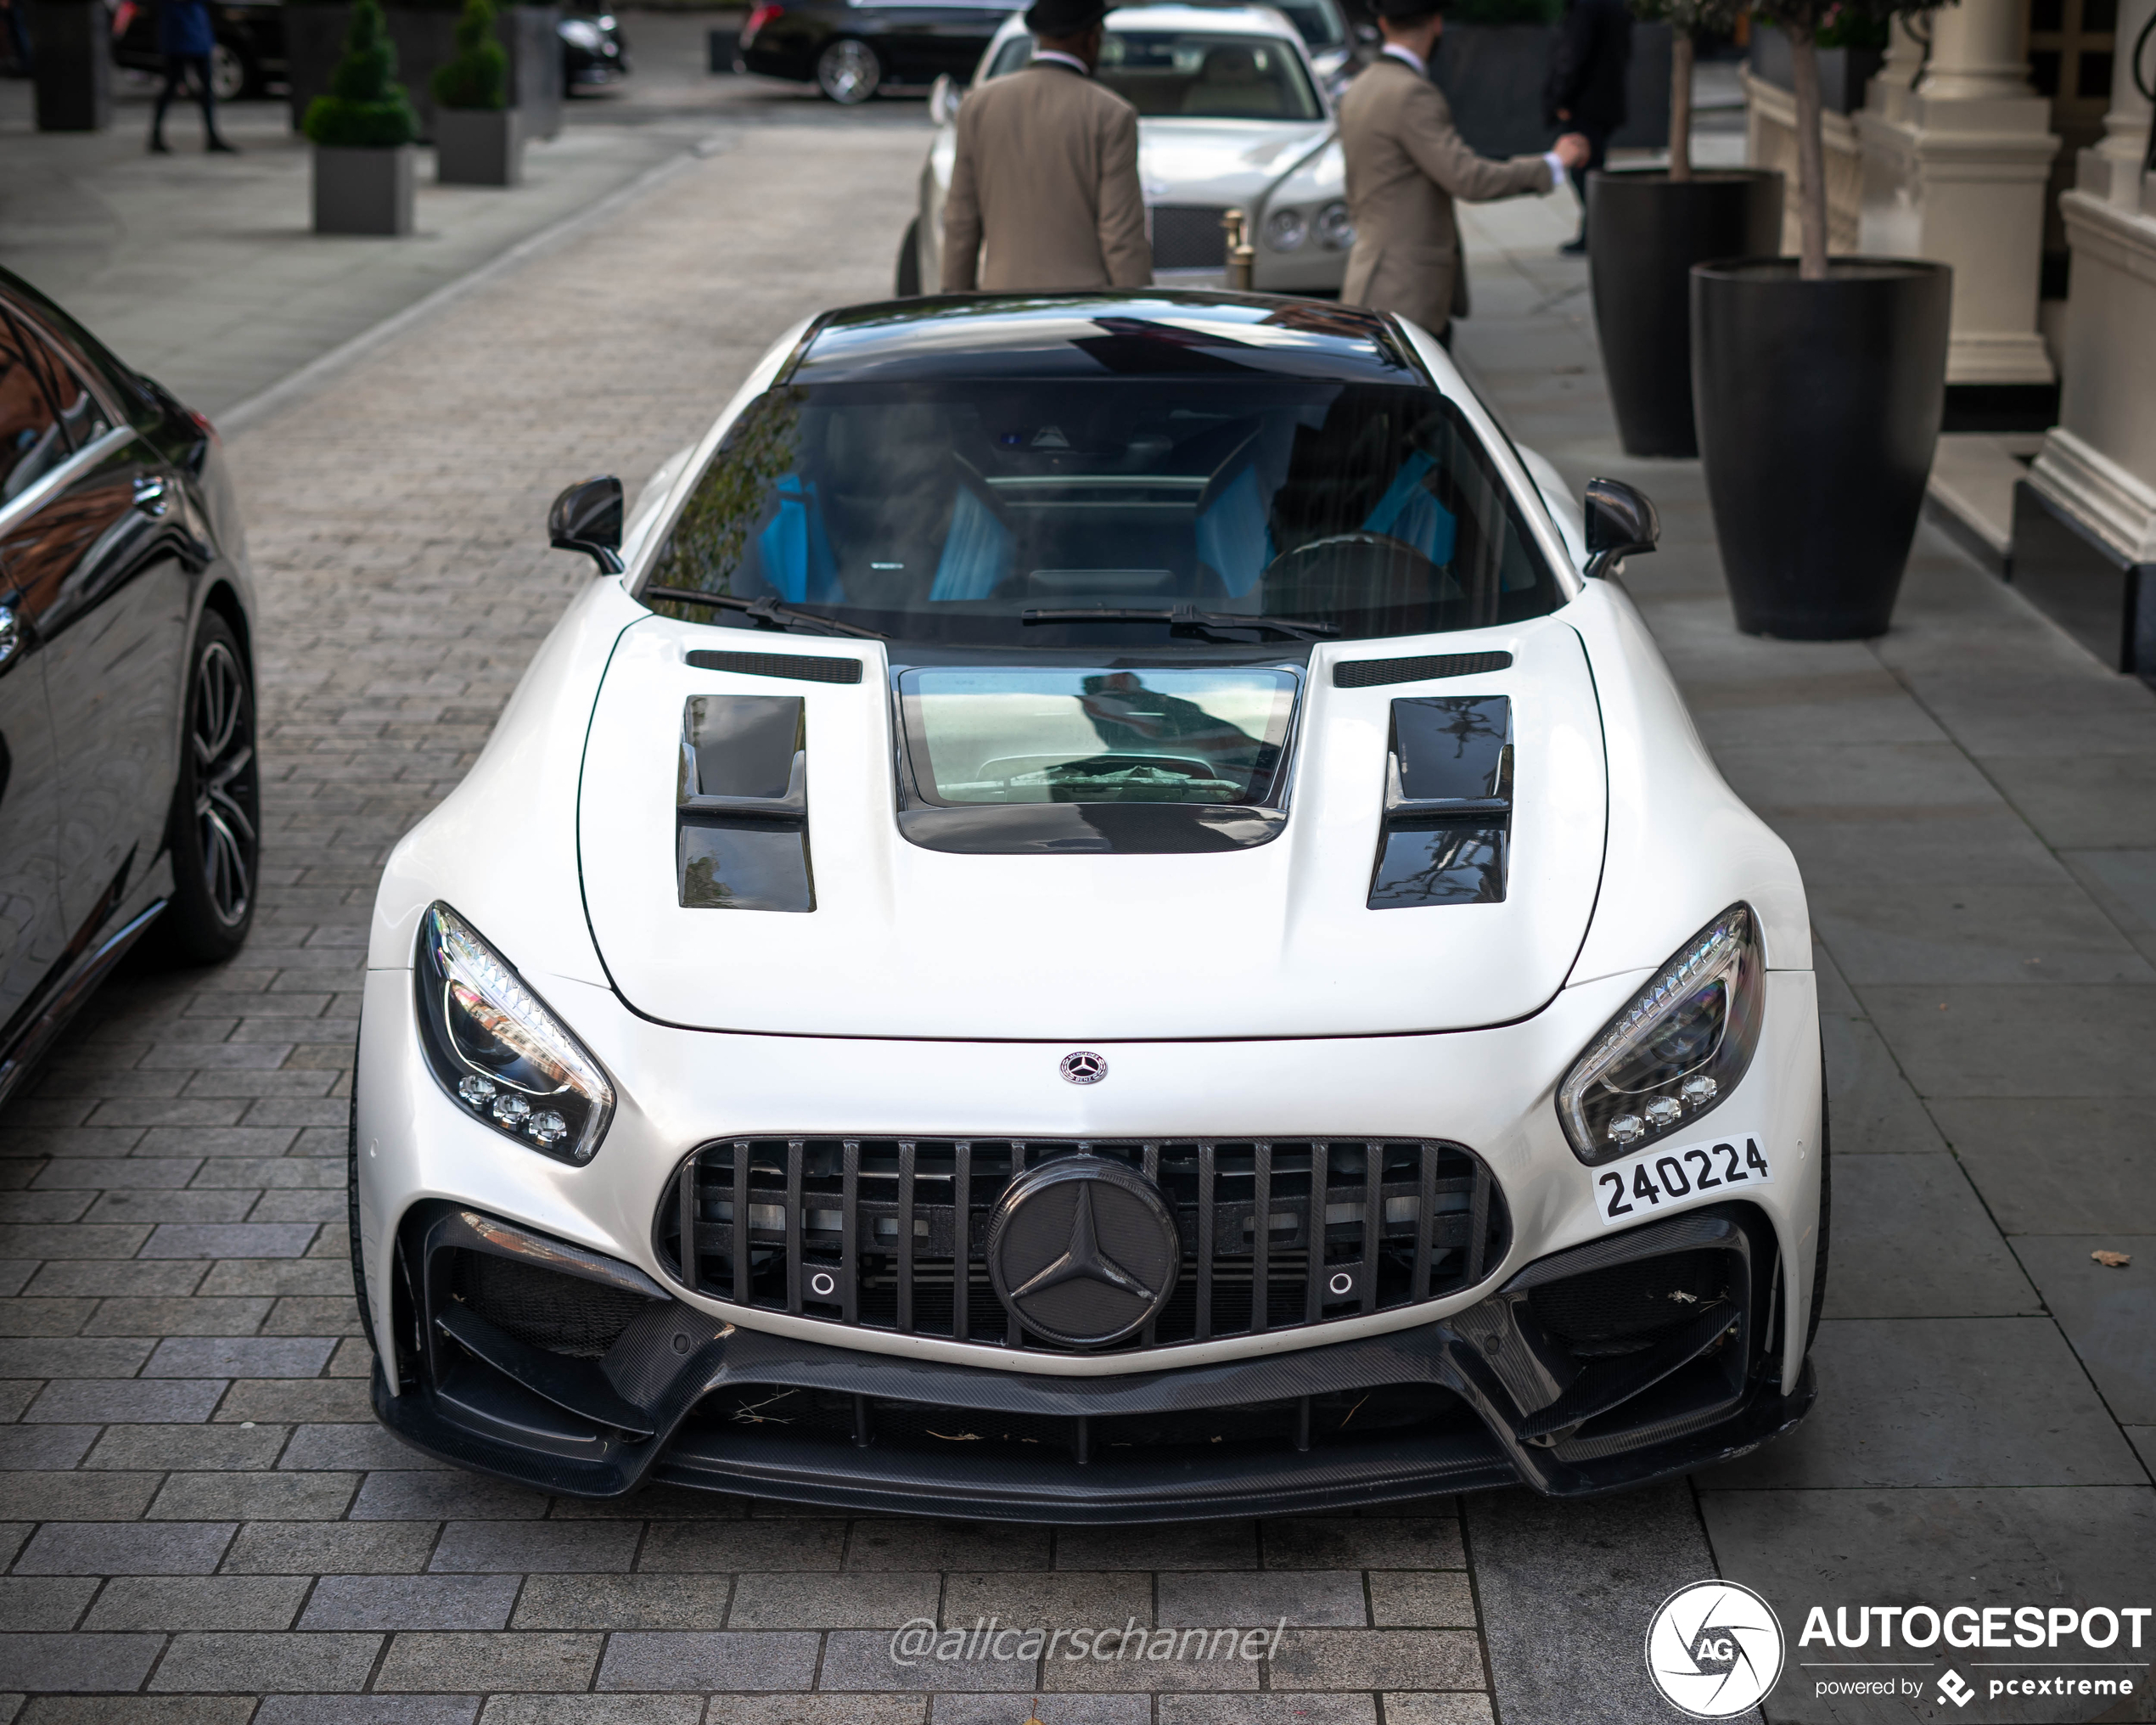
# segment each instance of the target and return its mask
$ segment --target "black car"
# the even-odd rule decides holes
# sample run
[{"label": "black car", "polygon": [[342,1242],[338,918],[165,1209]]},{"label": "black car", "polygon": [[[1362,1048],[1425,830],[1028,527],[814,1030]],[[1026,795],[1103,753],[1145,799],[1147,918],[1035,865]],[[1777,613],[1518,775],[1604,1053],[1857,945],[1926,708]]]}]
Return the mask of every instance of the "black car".
[{"label": "black car", "polygon": [[736,63],[738,70],[800,81],[814,81],[828,98],[849,105],[866,101],[882,89],[900,87],[923,87],[946,73],[961,82],[969,79],[999,26],[1015,8],[1010,0],[984,0],[984,4],[946,0],[939,4],[856,3],[856,0],[765,0],[750,13],[741,35]]},{"label": "black car", "polygon": [[563,88],[569,93],[600,88],[619,82],[631,70],[626,42],[615,17],[609,13],[578,13],[564,14],[557,25],[563,53]]},{"label": "black car", "polygon": [[151,928],[171,956],[198,963],[228,958],[243,942],[254,914],[260,828],[251,591],[238,515],[220,445],[210,422],[122,363],[34,288],[0,269],[0,1099],[105,973]]},{"label": "black car", "polygon": [[[212,0],[210,8],[215,41],[211,65],[213,92],[221,102],[264,94],[272,84],[283,85],[288,78],[282,0]],[[165,60],[159,47],[155,0],[122,0],[114,17],[114,62],[123,68],[154,72],[161,70]]]}]

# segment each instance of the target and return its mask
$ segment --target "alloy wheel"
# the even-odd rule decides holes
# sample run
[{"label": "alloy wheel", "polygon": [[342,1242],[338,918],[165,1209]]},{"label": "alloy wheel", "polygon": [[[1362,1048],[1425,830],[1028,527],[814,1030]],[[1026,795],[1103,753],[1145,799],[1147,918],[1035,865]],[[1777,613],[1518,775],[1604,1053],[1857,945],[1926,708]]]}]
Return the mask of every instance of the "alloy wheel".
[{"label": "alloy wheel", "polygon": [[254,722],[245,677],[233,651],[222,640],[209,643],[198,666],[188,739],[194,758],[195,795],[193,817],[197,827],[205,889],[214,913],[227,926],[244,920],[250,903],[257,851]]},{"label": "alloy wheel", "polygon": [[881,65],[873,49],[863,42],[848,37],[829,46],[819,59],[817,70],[818,86],[829,98],[843,105],[856,105],[873,97],[881,81]]}]

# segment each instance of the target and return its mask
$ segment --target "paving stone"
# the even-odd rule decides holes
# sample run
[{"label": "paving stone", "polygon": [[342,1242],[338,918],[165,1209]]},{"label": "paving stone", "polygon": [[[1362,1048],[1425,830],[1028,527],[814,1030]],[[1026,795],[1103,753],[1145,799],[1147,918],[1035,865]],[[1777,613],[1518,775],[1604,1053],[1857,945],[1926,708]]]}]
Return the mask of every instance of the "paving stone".
[{"label": "paving stone", "polygon": [[424,1570],[439,1534],[438,1524],[429,1521],[412,1523],[257,1523],[242,1528],[222,1567],[225,1573],[312,1574],[345,1573],[408,1574]]},{"label": "paving stone", "polygon": [[1929,1107],[2001,1228],[2007,1234],[2084,1233],[2114,1228],[2133,1233],[2156,1233],[2156,1100],[2116,1098],[1934,1100]]},{"label": "paving stone", "polygon": [[142,1372],[146,1378],[312,1378],[323,1370],[335,1344],[328,1338],[177,1338],[160,1341]]},{"label": "paving stone", "polygon": [[130,1691],[139,1688],[165,1643],[158,1635],[102,1635],[76,1632],[62,1634],[0,1634],[0,1689],[70,1692]]},{"label": "paving stone", "polygon": [[2008,986],[1878,986],[1865,992],[1865,1002],[1917,1092],[1927,1098],[1951,1096],[1999,1098],[2156,1096],[2156,1064],[2147,1060],[2147,1050],[2156,1040],[2156,989],[2128,986],[2094,986],[2047,992],[2042,1013],[2030,1013],[2026,992]]},{"label": "paving stone", "polygon": [[1836,1158],[1827,1316],[1875,1318],[2011,1315],[2039,1312],[2042,1306],[1953,1156],[1934,1151],[1917,1155],[1884,1154]]},{"label": "paving stone", "polygon": [[445,1527],[430,1568],[435,1572],[512,1573],[540,1570],[555,1572],[627,1571],[635,1555],[640,1530],[636,1524],[568,1524],[529,1521],[450,1521]]},{"label": "paving stone", "polygon": [[203,1278],[204,1266],[188,1261],[95,1261],[48,1262],[40,1268],[29,1290],[43,1295],[146,1298],[182,1297],[191,1294]]},{"label": "paving stone", "polygon": [[283,1426],[242,1427],[204,1424],[183,1425],[117,1425],[108,1428],[85,1465],[93,1468],[218,1470],[267,1469],[275,1464],[287,1433]]},{"label": "paving stone", "polygon": [[360,1476],[345,1473],[229,1472],[171,1474],[147,1514],[151,1520],[201,1520],[213,1517],[248,1520],[314,1520],[338,1519],[350,1502]]},{"label": "paving stone", "polygon": [[[1160,1725],[1375,1725],[1376,1708],[1367,1694],[1295,1694],[1273,1695],[1164,1695],[1159,1699]],[[1389,1711],[1386,1716],[1389,1725],[1398,1717]],[[1485,1702],[1484,1720],[1489,1719],[1485,1697],[1477,1697]]]},{"label": "paving stone", "polygon": [[[1710,1550],[1689,1486],[1682,1481],[1595,1499],[1557,1501],[1519,1488],[1474,1495],[1464,1501],[1483,1614],[1483,1634],[1506,1725],[1581,1725],[1582,1697],[1593,1697],[1595,1725],[1670,1725],[1670,1711],[1652,1686],[1640,1654],[1646,1626],[1662,1601],[1681,1586],[1721,1573],[1749,1579],[1742,1565],[1716,1570],[1717,1546]],[[1394,1690],[1404,1679],[1389,1673],[1375,1687]]]},{"label": "paving stone", "polygon": [[254,1717],[252,1725],[472,1725],[480,1711],[482,1698],[474,1695],[368,1696],[345,1697],[313,1696],[303,1698],[267,1697]]},{"label": "paving stone", "polygon": [[[759,1522],[751,1520],[654,1524],[637,1563],[641,1570],[703,1573],[788,1570],[836,1571],[840,1566],[847,1528],[843,1521]],[[914,1570],[940,1567],[933,1564],[913,1565]],[[897,1569],[902,1566],[891,1562],[870,1567]]]},{"label": "paving stone", "polygon": [[1382,1697],[1386,1725],[1491,1725],[1494,1718],[1490,1695],[1472,1691],[1457,1693],[1386,1694]]},{"label": "paving stone", "polygon": [[271,1634],[236,1632],[185,1632],[176,1636],[149,1686],[154,1692],[351,1693],[364,1688],[382,1640],[375,1634]]},{"label": "paving stone", "polygon": [[1471,1632],[1445,1630],[1305,1630],[1289,1632],[1281,1652],[1269,1662],[1270,1681],[1274,1689],[1474,1688],[1485,1684],[1479,1638]]},{"label": "paving stone", "polygon": [[941,1578],[934,1573],[890,1573],[840,1576],[809,1573],[747,1574],[735,1580],[732,1607],[724,1621],[735,1629],[894,1628],[912,1619],[935,1616]]},{"label": "paving stone", "polygon": [[0,1580],[0,1623],[9,1632],[65,1632],[75,1628],[100,1583],[95,1577],[8,1577]]},{"label": "paving stone", "polygon": [[[1051,1542],[1048,1529],[1000,1524],[864,1519],[854,1522],[845,1565],[851,1570],[1041,1570],[1049,1567]],[[761,1569],[836,1567],[818,1562],[744,1562],[733,1567]],[[794,1537],[807,1546],[818,1538],[810,1524],[802,1523]]]},{"label": "paving stone", "polygon": [[[725,1576],[578,1574],[530,1576],[517,1602],[514,1627],[521,1630],[715,1630],[726,1627],[733,1578]],[[759,1621],[734,1627],[817,1627],[812,1621],[767,1622]],[[835,1577],[817,1577],[817,1587],[828,1590],[837,1585]],[[930,1585],[927,1609],[933,1609],[934,1587]]]},{"label": "paving stone", "polygon": [[199,1297],[172,1297],[154,1300],[109,1299],[102,1301],[83,1326],[83,1334],[93,1335],[126,1335],[244,1336],[259,1329],[272,1303],[266,1298],[220,1300]]},{"label": "paving stone", "polygon": [[598,1635],[503,1632],[407,1632],[397,1633],[374,1683],[377,1692],[463,1689],[486,1691],[582,1691],[589,1687],[604,1638]]},{"label": "paving stone", "polygon": [[13,1470],[37,1469],[71,1469],[76,1466],[98,1436],[98,1426],[31,1425],[0,1425],[0,1469]]},{"label": "paving stone", "polygon": [[[280,1156],[289,1149],[296,1134],[293,1128],[264,1126],[227,1127],[215,1128],[161,1127],[147,1132],[141,1140],[136,1154],[177,1154],[206,1157],[258,1158]],[[230,1109],[229,1100],[204,1105]]]},{"label": "paving stone", "polygon": [[215,1570],[235,1531],[233,1524],[72,1523],[50,1520],[39,1528],[15,1563],[14,1573],[26,1575],[206,1575]]},{"label": "paving stone", "polygon": [[1874,984],[2000,983],[2035,986],[2156,981],[2156,972],[2083,893],[2033,885],[1976,884],[1944,888],[1930,882],[1899,888],[1874,883],[1856,887],[1809,882],[1811,914],[1849,980],[1860,992]]},{"label": "paving stone", "polygon": [[1001,1725],[1042,1713],[1051,1717],[1054,1725],[1150,1725],[1154,1706],[1149,1697],[1136,1694],[1059,1694],[1046,1703],[1031,1694],[948,1694],[935,1696],[932,1704],[935,1725]]},{"label": "paving stone", "polygon": [[402,1469],[368,1473],[352,1506],[351,1519],[401,1520],[430,1518],[540,1519],[546,1514],[547,1498],[528,1489],[462,1472]]},{"label": "paving stone", "polygon": [[2141,1457],[2144,1466],[2153,1475],[2156,1475],[2156,1425],[2138,1426],[2128,1425],[2121,1428]]},{"label": "paving stone", "polygon": [[379,1424],[303,1424],[296,1428],[276,1464],[282,1469],[446,1469],[447,1466],[410,1447]]},{"label": "paving stone", "polygon": [[231,1259],[215,1264],[198,1291],[204,1295],[352,1297],[353,1289],[349,1261],[308,1259]]},{"label": "paving stone", "polygon": [[81,1333],[95,1310],[95,1301],[83,1300],[14,1299],[0,1301],[0,1337],[42,1338],[70,1336]]},{"label": "paving stone", "polygon": [[146,1340],[13,1338],[0,1340],[0,1376],[21,1379],[37,1378],[65,1379],[132,1378],[147,1360],[154,1344]]},{"label": "paving stone", "polygon": [[20,1420],[33,1397],[45,1387],[41,1382],[0,1379],[0,1421]]},{"label": "paving stone", "polygon": [[149,1233],[149,1226],[64,1227],[7,1225],[0,1225],[0,1258],[39,1260],[104,1260],[134,1258]]},{"label": "paving stone", "polygon": [[1059,1627],[1123,1625],[1133,1620],[1147,1627],[1153,1623],[1153,1579],[1143,1572],[1001,1571],[976,1575],[957,1570],[945,1576],[941,1621],[946,1628],[973,1627],[992,1617],[1009,1625]]},{"label": "paving stone", "polygon": [[35,1698],[15,1725],[246,1725],[255,1707],[255,1698],[235,1696],[165,1697],[103,1695],[93,1700],[48,1695]]},{"label": "paving stone", "polygon": [[1457,1520],[1441,1519],[1362,1520],[1312,1517],[1269,1520],[1262,1525],[1265,1566],[1269,1570],[1333,1570],[1373,1568],[1465,1568]]},{"label": "paving stone", "polygon": [[924,1725],[930,1703],[927,1697],[892,1695],[713,1695],[705,1725]]},{"label": "paving stone", "polygon": [[[1261,1649],[1270,1647],[1272,1631],[1263,1632],[1265,1641],[1250,1646],[1260,1656],[1247,1660],[1241,1656],[1245,1642],[1238,1640],[1232,1649],[1212,1635],[1186,1645],[1185,1638],[1199,1632],[1164,1629],[1134,1632],[1126,1643],[1111,1635],[1106,1644],[1117,1650],[1103,1656],[1072,1657],[1069,1642],[1058,1648],[1052,1637],[1050,1655],[1043,1659],[1039,1686],[1045,1696],[1070,1693],[1168,1694],[1176,1692],[1227,1693],[1256,1691],[1266,1666]],[[1289,1632],[1306,1634],[1339,1632]]]},{"label": "paving stone", "polygon": [[283,1190],[306,1189],[345,1190],[345,1169],[331,1160],[284,1155],[256,1157],[214,1157],[204,1161],[191,1183],[194,1188],[221,1188]]},{"label": "paving stone", "polygon": [[[702,1696],[581,1694],[575,1697],[503,1694],[489,1697],[480,1725],[695,1725],[706,1716]],[[735,1704],[748,1698],[724,1697],[715,1700],[714,1706],[724,1705],[710,1717],[733,1725],[734,1721],[757,1717],[738,1711]]]},{"label": "paving stone", "polygon": [[[2114,1418],[2129,1424],[2156,1422],[2156,1234],[2108,1233],[2078,1236],[2021,1236],[2011,1244]],[[2091,1256],[2097,1250],[2125,1252],[2133,1261],[2124,1268],[2105,1267]]]},{"label": "paving stone", "polygon": [[0,1189],[0,1221],[9,1225],[34,1225],[46,1223],[74,1223],[84,1216],[96,1201],[89,1193],[65,1190],[28,1191]]},{"label": "paving stone", "polygon": [[728,1494],[657,1485],[624,1497],[604,1499],[555,1497],[549,1514],[555,1520],[626,1520],[668,1521],[744,1519],[748,1514],[748,1501]]},{"label": "paving stone", "polygon": [[498,1630],[505,1627],[518,1595],[519,1578],[510,1576],[325,1576],[317,1582],[299,1627],[307,1630]]},{"label": "paving stone", "polygon": [[63,1380],[48,1384],[23,1418],[33,1423],[70,1424],[83,1423],[166,1424],[172,1422],[206,1420],[217,1405],[225,1386],[213,1380],[147,1380],[123,1378]]},{"label": "paving stone", "polygon": [[371,1377],[374,1364],[373,1351],[357,1331],[356,1306],[346,1306],[344,1309],[354,1326],[354,1333],[342,1337],[337,1341],[324,1375],[364,1379]]},{"label": "paving stone", "polygon": [[[238,1224],[245,1217],[255,1200],[255,1193],[207,1189],[198,1191],[106,1192],[87,1212],[83,1220],[90,1223],[126,1222],[144,1215],[156,1217],[160,1226]],[[171,1254],[152,1251],[152,1256],[166,1256]]]},{"label": "paving stone", "polygon": [[[939,1660],[926,1654],[907,1664],[893,1657],[893,1638],[889,1631],[833,1631],[825,1635],[823,1657],[816,1687],[824,1691],[976,1692],[1008,1692],[1020,1687],[1030,1689],[1036,1686],[1035,1661],[993,1659]],[[793,1686],[781,1682],[763,1685],[772,1688]],[[724,1686],[747,1688],[753,1685],[736,1683]],[[771,1639],[789,1640],[794,1638],[773,1635]]]},{"label": "paving stone", "polygon": [[1473,1592],[1467,1574],[1440,1571],[1371,1571],[1367,1576],[1372,1621],[1378,1627],[1474,1627],[1479,1623]]},{"label": "paving stone", "polygon": [[1827,1075],[1833,1154],[1838,1157],[1880,1153],[1917,1153],[1944,1148],[1938,1128],[1874,1025],[1869,1020],[1822,1014],[1821,1031]]},{"label": "paving stone", "polygon": [[1165,1626],[1217,1627],[1272,1626],[1283,1618],[1290,1627],[1367,1627],[1368,1621],[1362,1576],[1359,1570],[1268,1572],[1260,1574],[1190,1573],[1162,1575],[1158,1581],[1159,1621]]},{"label": "paving stone", "polygon": [[193,1576],[186,1577],[121,1577],[108,1582],[84,1627],[91,1630],[164,1632],[194,1630],[280,1630],[290,1627],[309,1586],[305,1577]]},{"label": "paving stone", "polygon": [[[263,1335],[336,1335],[352,1345],[333,1357],[331,1374],[367,1376],[371,1370],[371,1351],[356,1339],[362,1335],[361,1322],[356,1302],[350,1295],[341,1294],[329,1296],[278,1299],[261,1327]],[[346,1201],[341,1192],[335,1196],[340,1205]]]},{"label": "paving stone", "polygon": [[1257,1523],[1243,1520],[1128,1526],[1066,1526],[1055,1530],[1055,1567],[1081,1570],[1145,1569],[1163,1571],[1178,1570],[1255,1570],[1258,1566]]},{"label": "paving stone", "polygon": [[327,1422],[350,1423],[373,1416],[368,1384],[363,1379],[242,1379],[234,1381],[216,1405],[215,1419],[220,1422],[297,1423]]},{"label": "paving stone", "polygon": [[160,1475],[154,1474],[30,1471],[0,1475],[0,1520],[132,1521],[143,1516],[144,1506],[157,1490]]},{"label": "paving stone", "polygon": [[1703,1483],[1721,1489],[1853,1486],[2096,1486],[2141,1481],[2144,1475],[2129,1446],[2104,1413],[2080,1364],[2052,1323],[2045,1318],[1823,1323],[1812,1354],[1820,1385],[1818,1401],[1802,1426],[1771,1445],[1702,1476]]},{"label": "paving stone", "polygon": [[227,1223],[214,1224],[171,1223],[159,1225],[141,1253],[143,1257],[189,1259],[302,1257],[318,1232],[314,1223]]}]

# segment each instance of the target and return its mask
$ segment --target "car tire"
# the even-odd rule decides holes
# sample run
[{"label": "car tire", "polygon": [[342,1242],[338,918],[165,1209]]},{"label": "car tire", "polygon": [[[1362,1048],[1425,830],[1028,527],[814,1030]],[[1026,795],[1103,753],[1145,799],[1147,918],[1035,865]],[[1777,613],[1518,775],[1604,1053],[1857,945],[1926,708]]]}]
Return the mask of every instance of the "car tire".
[{"label": "car tire", "polygon": [[238,51],[224,42],[215,42],[210,59],[211,86],[217,102],[229,102],[239,99],[249,92],[254,81],[247,61]]},{"label": "car tire", "polygon": [[829,43],[819,54],[816,65],[816,81],[823,95],[841,105],[858,105],[872,98],[883,81],[884,73],[879,56],[871,45],[858,38],[841,37]]},{"label": "car tire", "polygon": [[1808,1355],[1822,1318],[1828,1268],[1831,1205],[1831,1136],[1822,1071],[1820,1188],[1818,1230],[1805,1348]]},{"label": "car tire", "polygon": [[919,221],[918,216],[908,225],[897,256],[895,280],[895,296],[901,298],[918,297],[922,292],[919,251]]},{"label": "car tire", "polygon": [[246,654],[224,616],[206,610],[199,627],[185,688],[178,774],[167,834],[173,878],[173,893],[160,921],[159,940],[171,956],[185,964],[221,963],[240,950],[250,926],[259,895],[260,779],[254,684]]}]

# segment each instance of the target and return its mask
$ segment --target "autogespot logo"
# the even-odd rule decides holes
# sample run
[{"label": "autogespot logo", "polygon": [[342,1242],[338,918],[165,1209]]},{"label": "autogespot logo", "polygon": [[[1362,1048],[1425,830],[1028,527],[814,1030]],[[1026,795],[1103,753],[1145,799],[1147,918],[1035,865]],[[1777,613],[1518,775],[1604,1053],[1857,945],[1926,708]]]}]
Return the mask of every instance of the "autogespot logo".
[{"label": "autogespot logo", "polygon": [[1783,1670],[1785,1641],[1777,1616],[1763,1598],[1741,1585],[1719,1580],[1694,1583],[1670,1595],[1656,1611],[1648,1631],[1645,1653],[1647,1669],[1659,1692],[1674,1706],[1695,1718],[1721,1719],[1738,1715],[1759,1703],[1772,1688]]}]

